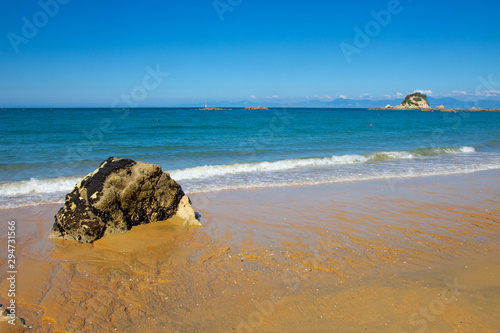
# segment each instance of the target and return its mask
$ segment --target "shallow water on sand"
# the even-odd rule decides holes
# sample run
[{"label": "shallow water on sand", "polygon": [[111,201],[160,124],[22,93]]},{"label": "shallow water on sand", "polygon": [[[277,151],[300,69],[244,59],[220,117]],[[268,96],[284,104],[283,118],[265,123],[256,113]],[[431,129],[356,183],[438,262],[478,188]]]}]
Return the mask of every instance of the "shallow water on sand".
[{"label": "shallow water on sand", "polygon": [[[15,218],[18,224],[18,263],[17,290],[18,314],[37,332],[65,331],[72,332],[330,332],[449,332],[491,332],[500,330],[500,321],[496,315],[500,309],[500,248],[497,244],[500,227],[500,175],[496,171],[470,175],[422,178],[397,182],[379,181],[315,186],[220,192],[192,195],[193,206],[201,215],[202,227],[184,228],[165,222],[136,227],[126,234],[112,235],[90,245],[47,240],[57,206],[46,206],[0,211],[0,233],[6,235],[5,221]],[[0,283],[0,303],[6,303],[6,279]],[[6,262],[4,254],[0,259],[0,270],[6,272]],[[7,245],[3,236],[0,245],[3,250]]]}]

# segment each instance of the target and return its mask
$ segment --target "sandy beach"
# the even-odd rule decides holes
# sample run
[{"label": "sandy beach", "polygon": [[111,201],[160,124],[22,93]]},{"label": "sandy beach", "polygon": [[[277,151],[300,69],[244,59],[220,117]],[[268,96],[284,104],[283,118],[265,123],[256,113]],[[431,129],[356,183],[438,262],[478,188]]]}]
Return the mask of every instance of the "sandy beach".
[{"label": "sandy beach", "polygon": [[216,0],[190,3],[183,1],[95,1],[39,0],[35,1],[3,1],[0,13],[0,138],[0,333],[393,333],[500,333],[500,130],[499,1],[321,1],[317,2]]},{"label": "sandy beach", "polygon": [[[495,170],[462,175],[369,181],[324,185],[227,191],[190,195],[195,209],[201,216],[202,227],[183,227],[169,221],[135,227],[126,234],[108,236],[90,245],[48,239],[54,215],[61,205],[52,205],[0,210],[0,267],[3,277],[7,269],[7,221],[17,221],[17,271],[16,288],[17,316],[25,319],[28,329],[0,322],[2,332],[260,332],[495,332],[500,330],[500,245],[500,172]],[[4,278],[0,284],[0,304],[6,304],[8,283]]]}]

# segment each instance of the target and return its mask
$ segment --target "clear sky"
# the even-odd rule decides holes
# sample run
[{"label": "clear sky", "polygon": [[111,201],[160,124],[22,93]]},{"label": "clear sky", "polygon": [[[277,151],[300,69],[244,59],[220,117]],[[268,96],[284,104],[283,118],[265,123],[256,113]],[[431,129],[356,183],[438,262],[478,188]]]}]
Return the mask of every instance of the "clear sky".
[{"label": "clear sky", "polygon": [[[109,106],[122,96],[133,93],[139,105],[171,105],[197,101],[288,100],[320,97],[326,99],[340,97],[359,98],[363,95],[378,98],[424,90],[435,96],[454,96],[479,93],[500,98],[500,4],[497,0],[459,1],[402,0],[366,1],[205,0],[201,1],[54,0],[20,1],[2,1],[0,13],[0,106]],[[149,72],[162,72],[154,78]],[[373,13],[380,13],[378,23]]]}]

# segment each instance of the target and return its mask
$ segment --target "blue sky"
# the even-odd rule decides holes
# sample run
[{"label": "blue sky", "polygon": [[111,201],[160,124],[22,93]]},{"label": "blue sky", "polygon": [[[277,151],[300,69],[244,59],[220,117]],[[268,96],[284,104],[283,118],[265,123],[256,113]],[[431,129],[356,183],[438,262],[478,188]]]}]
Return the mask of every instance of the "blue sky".
[{"label": "blue sky", "polygon": [[[497,1],[456,1],[400,0],[351,2],[345,1],[266,1],[256,0],[146,1],[42,0],[38,1],[3,1],[0,7],[0,106],[109,106],[119,99],[134,92],[137,104],[144,106],[165,106],[191,102],[255,100],[264,104],[266,100],[293,100],[311,98],[331,99],[341,97],[383,99],[385,94],[393,97],[425,89],[430,95],[460,97],[477,94],[482,98],[500,99],[500,22],[498,16],[500,6]],[[147,68],[169,73],[156,83],[149,80],[149,89],[144,88],[144,79],[149,73]],[[377,23],[372,12],[390,14],[390,22]],[[356,27],[368,36],[369,44],[356,42]],[[340,45],[350,45],[358,50],[346,58]]]}]

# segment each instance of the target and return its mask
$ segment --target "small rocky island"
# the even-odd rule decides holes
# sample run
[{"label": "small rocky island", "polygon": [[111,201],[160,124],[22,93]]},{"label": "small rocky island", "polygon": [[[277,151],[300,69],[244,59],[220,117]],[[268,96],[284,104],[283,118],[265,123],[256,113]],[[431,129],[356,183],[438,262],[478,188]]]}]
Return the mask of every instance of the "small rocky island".
[{"label": "small rocky island", "polygon": [[382,108],[371,108],[368,110],[411,110],[430,111],[451,112],[455,113],[459,111],[478,112],[500,112],[500,109],[484,109],[480,108],[462,109],[451,109],[447,108],[443,105],[438,106],[433,108],[429,104],[426,95],[418,92],[406,96],[402,103],[398,106],[394,106],[388,105]]},{"label": "small rocky island", "polygon": [[57,212],[52,230],[49,238],[73,240],[83,243],[91,243],[107,235],[115,233],[123,233],[135,226],[158,221],[163,221],[175,216],[184,221],[184,225],[201,225],[192,209],[189,198],[185,195],[180,185],[170,177],[168,173],[162,171],[160,166],[126,159],[118,159],[111,157],[105,161],[93,172],[80,181],[72,191],[66,195],[64,206]]},{"label": "small rocky island", "polygon": [[404,110],[412,110],[431,111],[432,109],[429,104],[427,100],[427,96],[418,92],[406,96],[402,103],[398,106],[393,107],[389,105],[381,109]]},{"label": "small rocky island", "polygon": [[422,94],[417,92],[406,96],[402,103],[398,107],[402,109],[417,109],[423,111],[427,111],[431,110],[431,108],[428,102],[426,94]]}]

